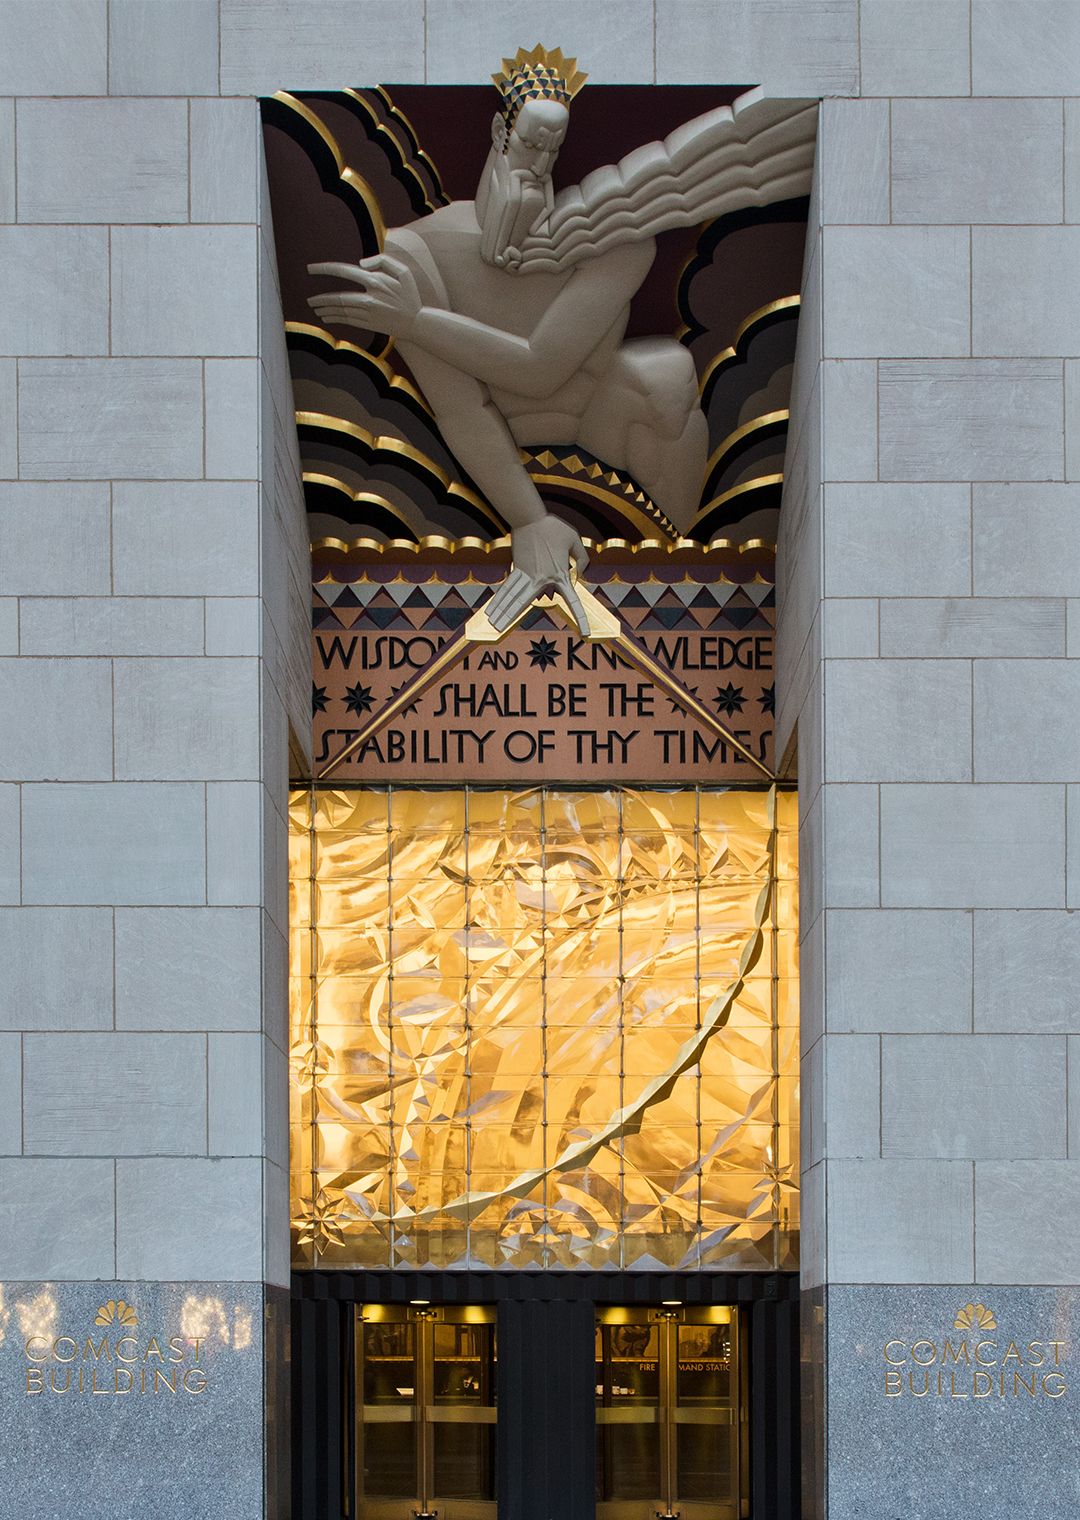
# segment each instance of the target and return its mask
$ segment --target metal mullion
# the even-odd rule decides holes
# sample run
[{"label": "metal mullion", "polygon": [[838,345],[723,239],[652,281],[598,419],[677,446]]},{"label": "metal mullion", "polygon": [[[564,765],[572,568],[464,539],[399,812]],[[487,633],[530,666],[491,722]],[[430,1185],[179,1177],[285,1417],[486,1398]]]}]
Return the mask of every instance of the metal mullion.
[{"label": "metal mullion", "polygon": [[[621,1110],[625,1104],[625,1000],[624,911],[626,895],[624,806],[624,788],[618,786],[615,790],[618,801],[619,878],[618,893],[618,927],[619,949],[618,996],[619,1105]],[[625,1270],[626,1212],[626,1196],[625,1137],[618,1138],[618,1177],[620,1208],[618,1239],[618,1267]]]},{"label": "metal mullion", "polygon": [[429,1407],[433,1404],[433,1321],[426,1313],[420,1313],[415,1321],[416,1347],[416,1403],[418,1422],[417,1461],[417,1482],[422,1512],[429,1512],[434,1495],[434,1471],[433,1428],[428,1416]]},{"label": "metal mullion", "polygon": [[390,1192],[388,1200],[389,1215],[388,1266],[396,1266],[397,1214],[396,1171],[397,1165],[394,1114],[394,981],[395,937],[394,892],[393,880],[395,835],[392,827],[394,786],[387,784],[386,789],[387,858],[386,881],[390,952],[387,970],[387,1034],[388,1044],[387,1067],[388,1100],[387,1111],[387,1142],[389,1157],[389,1180]]},{"label": "metal mullion", "polygon": [[541,1078],[541,1113],[543,1188],[542,1213],[544,1225],[542,1264],[546,1271],[557,1265],[552,1259],[550,1198],[552,1182],[548,1169],[548,1066],[549,1056],[548,1033],[548,895],[546,820],[548,789],[544,785],[539,786],[540,809],[540,857],[542,888],[541,923],[541,1052],[542,1067]]},{"label": "metal mullion", "polygon": [[674,1418],[677,1390],[678,1319],[668,1315],[660,1323],[660,1404],[661,1432],[661,1485],[663,1502],[668,1515],[673,1514],[676,1499],[677,1478],[676,1424]]},{"label": "metal mullion", "polygon": [[[701,940],[702,936],[701,917],[701,802],[702,788],[700,784],[694,786],[695,798],[695,812],[693,842],[694,855],[695,934],[696,1028],[700,1032],[702,1019],[701,996]],[[698,1157],[697,1176],[697,1203],[696,1238],[697,1259],[700,1266],[700,1251],[703,1232],[702,1209],[702,1156],[703,1152],[702,1081],[699,1058],[695,1077],[696,1095],[697,1152]]]},{"label": "metal mullion", "polygon": [[[769,908],[770,942],[771,1083],[773,1166],[775,1175],[779,1166],[780,1128],[780,1097],[779,1093],[780,1063],[779,1017],[778,892],[777,856],[778,849],[777,789],[774,784],[769,791],[769,871],[770,875]],[[773,1253],[772,1268],[779,1271],[781,1254],[780,1221],[781,1191],[779,1182],[774,1180],[772,1188],[773,1206]]]},{"label": "metal mullion", "polygon": [[[464,905],[465,965],[463,1015],[465,1024],[465,1048],[466,1070],[464,1087],[466,1111],[465,1162],[465,1194],[470,1198],[473,1192],[472,1169],[472,1143],[471,1092],[473,1047],[473,1031],[471,987],[473,977],[470,950],[472,927],[471,921],[472,887],[470,867],[471,811],[472,788],[466,782],[462,787],[464,802]],[[465,1237],[465,1258],[470,1267],[474,1261],[472,1240],[473,1221],[471,1215],[466,1218]]]},{"label": "metal mullion", "polygon": [[[310,1102],[311,1146],[311,1208],[314,1217],[319,1195],[319,1139],[317,1090],[318,1082],[318,935],[317,931],[318,911],[317,864],[318,837],[316,823],[316,789],[312,786],[308,788],[309,810],[308,829],[309,851],[308,871],[309,881],[309,955],[311,1068],[312,1082]],[[313,1265],[319,1266],[320,1248],[317,1227],[313,1232]]]}]

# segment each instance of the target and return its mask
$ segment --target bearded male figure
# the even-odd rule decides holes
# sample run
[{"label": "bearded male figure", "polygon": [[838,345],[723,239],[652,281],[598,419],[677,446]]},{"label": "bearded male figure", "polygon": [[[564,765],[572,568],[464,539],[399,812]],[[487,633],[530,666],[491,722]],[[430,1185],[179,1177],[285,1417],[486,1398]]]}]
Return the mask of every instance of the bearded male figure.
[{"label": "bearded male figure", "polygon": [[384,252],[359,264],[317,263],[309,271],[353,282],[362,288],[315,296],[310,303],[322,320],[390,334],[423,391],[446,444],[511,528],[513,569],[486,609],[495,628],[505,629],[547,588],[561,591],[585,633],[587,620],[573,587],[573,570],[583,570],[588,558],[577,532],[548,512],[521,458],[520,445],[576,445],[636,480],[677,529],[686,530],[699,503],[708,443],[691,353],[673,338],[624,339],[631,302],[656,256],[655,234],[670,227],[692,225],[742,205],[765,204],[808,190],[814,147],[815,108],[807,102],[768,102],[756,90],[681,127],[662,143],[651,143],[556,196],[551,175],[569,125],[571,100],[586,81],[573,60],[538,47],[517,54],[494,79],[505,104],[492,123],[492,145],[473,202],[459,200],[387,235]]}]

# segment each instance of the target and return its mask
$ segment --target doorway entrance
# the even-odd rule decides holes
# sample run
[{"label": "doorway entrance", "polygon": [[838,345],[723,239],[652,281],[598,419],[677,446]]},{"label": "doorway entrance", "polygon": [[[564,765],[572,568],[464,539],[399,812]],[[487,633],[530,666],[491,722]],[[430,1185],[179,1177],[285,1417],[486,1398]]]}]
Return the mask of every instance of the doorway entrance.
[{"label": "doorway entrance", "polygon": [[356,1308],[356,1515],[363,1520],[496,1520],[496,1353],[495,1312],[492,1307],[364,1304]]},{"label": "doorway entrance", "polygon": [[739,1520],[749,1514],[747,1479],[745,1369],[740,1350],[739,1313],[729,1306],[694,1307],[672,1306],[598,1309],[596,1326],[597,1520]]}]

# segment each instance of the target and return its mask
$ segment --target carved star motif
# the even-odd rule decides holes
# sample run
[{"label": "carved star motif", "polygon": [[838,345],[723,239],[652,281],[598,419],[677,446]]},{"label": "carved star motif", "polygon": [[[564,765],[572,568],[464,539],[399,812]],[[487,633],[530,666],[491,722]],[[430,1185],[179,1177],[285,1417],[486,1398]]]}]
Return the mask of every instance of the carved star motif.
[{"label": "carved star motif", "polygon": [[557,664],[557,647],[553,640],[542,637],[531,642],[529,653],[530,665],[544,671],[550,666]]},{"label": "carved star motif", "polygon": [[375,703],[371,688],[357,683],[356,685],[346,688],[346,709],[360,716],[370,711]]},{"label": "carved star motif", "polygon": [[730,682],[724,687],[719,687],[713,700],[719,711],[730,717],[743,711],[745,700],[742,687],[736,687]]}]

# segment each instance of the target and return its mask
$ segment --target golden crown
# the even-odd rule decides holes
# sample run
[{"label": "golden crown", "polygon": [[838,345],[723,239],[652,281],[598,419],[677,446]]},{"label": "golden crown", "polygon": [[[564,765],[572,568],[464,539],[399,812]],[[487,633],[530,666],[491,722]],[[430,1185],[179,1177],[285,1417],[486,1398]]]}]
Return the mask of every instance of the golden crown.
[{"label": "golden crown", "polygon": [[518,113],[526,101],[532,99],[553,99],[568,107],[589,76],[578,69],[576,58],[565,58],[560,48],[549,51],[538,44],[530,50],[520,48],[513,59],[503,58],[503,71],[491,77],[504,99],[507,132],[511,129]]}]

